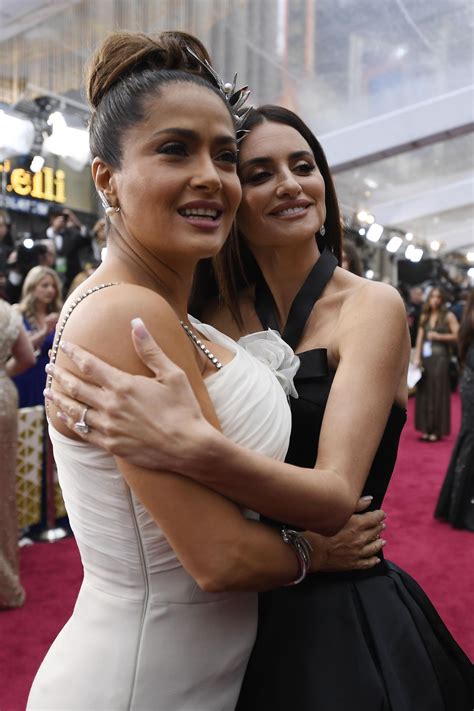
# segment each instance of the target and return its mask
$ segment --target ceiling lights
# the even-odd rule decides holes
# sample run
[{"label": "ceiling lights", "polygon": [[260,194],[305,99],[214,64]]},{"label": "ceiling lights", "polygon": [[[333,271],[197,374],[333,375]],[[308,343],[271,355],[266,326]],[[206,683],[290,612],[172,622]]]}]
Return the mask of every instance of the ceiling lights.
[{"label": "ceiling lights", "polygon": [[374,222],[369,228],[366,236],[368,240],[374,242],[378,242],[384,230],[383,226],[378,224]]},{"label": "ceiling lights", "polygon": [[391,253],[396,253],[403,243],[403,239],[400,237],[395,235],[394,234],[389,241],[386,246],[386,250]]},{"label": "ceiling lights", "polygon": [[419,262],[423,255],[423,249],[415,247],[416,246],[410,243],[405,251],[405,258],[413,262]]}]

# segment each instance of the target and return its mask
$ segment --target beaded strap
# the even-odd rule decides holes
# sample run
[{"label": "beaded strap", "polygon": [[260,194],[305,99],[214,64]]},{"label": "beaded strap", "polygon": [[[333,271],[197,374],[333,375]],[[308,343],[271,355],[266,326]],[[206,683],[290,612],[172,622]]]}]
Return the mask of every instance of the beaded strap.
[{"label": "beaded strap", "polygon": [[183,321],[179,321],[181,325],[188,336],[195,344],[208,358],[212,362],[216,369],[219,370],[223,367],[221,362],[218,359],[206,346],[194,333]]},{"label": "beaded strap", "polygon": [[[73,300],[66,313],[59,327],[56,332],[50,358],[50,363],[54,365],[56,361],[59,345],[64,329],[69,318],[73,311],[79,303],[91,294],[108,287],[119,284],[119,282],[111,282],[107,283],[104,283],[91,288]],[[46,381],[46,388],[51,388],[52,375],[48,374]]]}]

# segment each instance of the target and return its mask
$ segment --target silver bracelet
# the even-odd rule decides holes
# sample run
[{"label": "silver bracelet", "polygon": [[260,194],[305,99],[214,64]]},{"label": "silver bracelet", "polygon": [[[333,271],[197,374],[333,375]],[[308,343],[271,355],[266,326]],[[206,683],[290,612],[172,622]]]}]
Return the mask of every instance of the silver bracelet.
[{"label": "silver bracelet", "polygon": [[296,585],[303,581],[305,578],[309,569],[311,556],[313,549],[311,545],[301,532],[286,528],[286,526],[282,526],[281,531],[282,538],[285,543],[293,546],[299,563],[300,570],[299,577],[286,585]]}]

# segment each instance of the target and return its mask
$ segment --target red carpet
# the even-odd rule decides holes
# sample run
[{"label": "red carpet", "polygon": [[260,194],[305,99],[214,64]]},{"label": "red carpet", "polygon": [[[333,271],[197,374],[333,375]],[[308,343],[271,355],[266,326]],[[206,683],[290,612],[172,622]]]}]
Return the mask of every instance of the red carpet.
[{"label": "red carpet", "polygon": [[[452,633],[470,657],[474,659],[474,625],[472,613],[472,591],[474,587],[474,568],[473,564],[474,534],[456,530],[433,519],[432,514],[456,435],[436,444],[419,443],[412,427],[414,402],[410,402],[409,421],[403,435],[397,466],[385,507],[387,514],[387,556],[414,576],[426,591]],[[32,679],[50,644],[71,613],[81,580],[81,568],[76,546],[72,538],[53,544],[38,544],[21,550],[22,578],[28,594],[27,602],[22,609],[0,613],[0,711],[23,711]],[[453,400],[453,433],[457,432],[459,424],[459,401],[456,395]]]}]

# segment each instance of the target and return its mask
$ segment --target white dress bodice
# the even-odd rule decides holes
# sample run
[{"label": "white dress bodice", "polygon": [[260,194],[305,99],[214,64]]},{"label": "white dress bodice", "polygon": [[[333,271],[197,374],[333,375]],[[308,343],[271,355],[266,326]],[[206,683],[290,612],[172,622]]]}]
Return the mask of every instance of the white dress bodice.
[{"label": "white dress bodice", "polygon": [[[72,616],[51,647],[34,681],[27,707],[30,711],[114,711],[129,709],[136,711],[231,711],[235,706],[243,676],[256,633],[257,597],[254,593],[204,593],[183,567],[161,530],[127,486],[112,457],[104,451],[85,442],[68,439],[50,427],[58,475],[70,521],[79,549],[84,569],[84,579]],[[236,353],[231,361],[206,379],[206,385],[225,435],[238,443],[279,460],[284,459],[289,441],[291,418],[285,393],[271,369],[233,341],[211,327],[194,323],[204,336]]]}]

